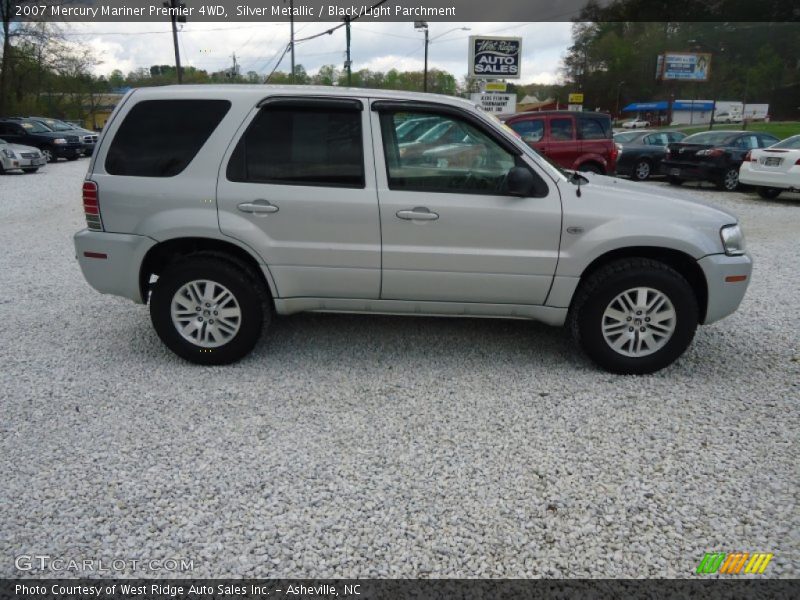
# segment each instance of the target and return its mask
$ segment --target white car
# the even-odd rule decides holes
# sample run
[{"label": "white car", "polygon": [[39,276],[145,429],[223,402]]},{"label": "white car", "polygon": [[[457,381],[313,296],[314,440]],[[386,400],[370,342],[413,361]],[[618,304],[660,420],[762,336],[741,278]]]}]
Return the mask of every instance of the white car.
[{"label": "white car", "polygon": [[782,191],[789,191],[800,192],[800,135],[795,135],[764,149],[752,150],[747,154],[740,168],[739,181],[745,184],[756,186],[760,196],[767,199],[773,199],[778,197]]},{"label": "white car", "polygon": [[742,123],[742,118],[741,114],[728,112],[725,112],[720,112],[714,116],[714,122],[719,123],[723,123],[727,124],[732,123]]},{"label": "white car", "polygon": [[650,126],[650,122],[636,118],[630,121],[624,122],[622,125],[623,128],[630,129],[646,128]]},{"label": "white car", "polygon": [[40,150],[36,148],[17,144],[11,144],[0,138],[0,174],[4,174],[6,171],[21,170],[26,173],[33,173],[46,164],[46,161]]}]

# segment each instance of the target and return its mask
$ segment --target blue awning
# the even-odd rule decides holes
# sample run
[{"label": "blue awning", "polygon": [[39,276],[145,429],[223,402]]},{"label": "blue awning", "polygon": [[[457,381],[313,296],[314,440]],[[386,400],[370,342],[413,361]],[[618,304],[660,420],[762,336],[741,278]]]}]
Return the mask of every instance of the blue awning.
[{"label": "blue awning", "polygon": [[621,110],[624,112],[656,111],[661,111],[668,110],[668,101],[660,101],[658,102],[649,102],[633,103],[628,105]]},{"label": "blue awning", "polygon": [[697,112],[704,111],[709,111],[713,110],[714,105],[713,101],[676,101],[673,106],[673,110],[682,111],[691,111],[693,110]]}]

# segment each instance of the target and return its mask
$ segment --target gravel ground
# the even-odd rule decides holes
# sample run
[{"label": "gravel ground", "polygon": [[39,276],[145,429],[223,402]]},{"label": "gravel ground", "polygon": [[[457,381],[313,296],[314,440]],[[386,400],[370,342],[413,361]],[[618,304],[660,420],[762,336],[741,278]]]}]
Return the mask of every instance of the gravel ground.
[{"label": "gravel ground", "polygon": [[193,559],[195,576],[444,577],[690,577],[705,551],[767,551],[775,554],[767,576],[800,576],[800,512],[798,508],[798,402],[800,398],[800,251],[800,200],[762,201],[753,194],[695,191],[741,216],[757,268],[742,310],[722,322],[700,329],[690,350],[676,365],[649,377],[623,377],[600,372],[578,353],[565,331],[518,321],[304,315],[280,319],[250,357],[233,367],[203,368],[184,363],[164,349],[151,328],[147,308],[94,292],[83,279],[73,255],[71,235],[82,226],[79,184],[88,162],[51,164],[39,175],[0,177],[0,230],[5,249],[0,258],[0,390],[0,576],[20,576],[13,558],[24,553],[71,559]]}]

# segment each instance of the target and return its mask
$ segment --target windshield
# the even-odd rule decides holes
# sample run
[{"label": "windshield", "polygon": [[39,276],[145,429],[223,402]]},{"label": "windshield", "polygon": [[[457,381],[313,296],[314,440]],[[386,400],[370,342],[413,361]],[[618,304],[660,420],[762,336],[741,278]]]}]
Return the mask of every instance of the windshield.
[{"label": "windshield", "polygon": [[50,132],[54,131],[41,123],[33,121],[24,121],[19,124],[30,133],[44,133]]},{"label": "windshield", "polygon": [[42,121],[48,127],[54,131],[69,131],[75,129],[67,123],[57,120],[53,119],[45,119]]},{"label": "windshield", "polygon": [[621,133],[614,134],[613,138],[615,142],[623,143],[630,142],[636,139],[643,134],[639,132],[625,132]]},{"label": "windshield", "polygon": [[701,132],[689,136],[683,139],[681,143],[690,144],[713,145],[722,145],[735,136],[736,134],[729,132]]},{"label": "windshield", "polygon": [[772,148],[793,149],[800,149],[800,135],[795,135],[784,140],[778,143],[771,146]]}]

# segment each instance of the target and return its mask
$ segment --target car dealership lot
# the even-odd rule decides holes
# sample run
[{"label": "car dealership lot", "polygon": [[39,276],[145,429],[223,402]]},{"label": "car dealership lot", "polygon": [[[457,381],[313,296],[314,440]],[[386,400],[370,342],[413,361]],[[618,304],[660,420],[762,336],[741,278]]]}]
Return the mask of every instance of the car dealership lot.
[{"label": "car dealership lot", "polygon": [[741,309],[723,322],[698,329],[696,341],[675,365],[649,377],[623,377],[602,372],[576,351],[566,331],[521,321],[310,315],[278,319],[251,356],[233,366],[206,368],[184,363],[159,343],[146,310],[120,298],[98,295],[85,282],[74,259],[71,235],[83,225],[79,186],[88,162],[51,164],[43,173],[0,178],[0,228],[5,249],[0,257],[1,376],[0,576],[21,576],[13,557],[29,553],[68,559],[193,559],[195,576],[527,577],[534,576],[690,576],[706,551],[764,551],[776,554],[766,574],[787,577],[800,575],[800,519],[797,504],[800,368],[799,197],[766,202],[750,192],[728,193],[685,185],[685,189],[740,215],[756,263],[753,281]]}]

